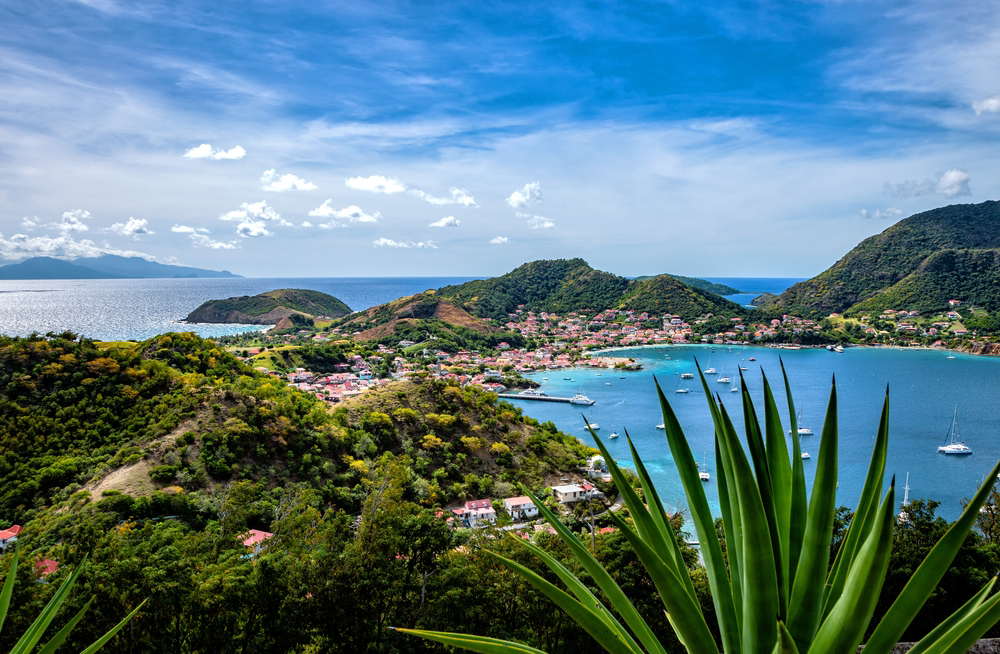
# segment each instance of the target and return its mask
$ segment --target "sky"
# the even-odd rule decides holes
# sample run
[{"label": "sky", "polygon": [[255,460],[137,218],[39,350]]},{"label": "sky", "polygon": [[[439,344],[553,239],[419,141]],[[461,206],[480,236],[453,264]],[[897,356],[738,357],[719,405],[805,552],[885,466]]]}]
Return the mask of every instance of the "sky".
[{"label": "sky", "polygon": [[597,268],[628,276],[666,272],[695,276],[810,277],[830,266],[858,242],[907,216],[936,207],[1000,199],[1000,3],[975,1],[645,2],[282,2],[59,0],[38,3],[0,2],[0,264],[42,255],[72,260],[109,253],[264,277],[498,275],[532,259],[582,257]]}]

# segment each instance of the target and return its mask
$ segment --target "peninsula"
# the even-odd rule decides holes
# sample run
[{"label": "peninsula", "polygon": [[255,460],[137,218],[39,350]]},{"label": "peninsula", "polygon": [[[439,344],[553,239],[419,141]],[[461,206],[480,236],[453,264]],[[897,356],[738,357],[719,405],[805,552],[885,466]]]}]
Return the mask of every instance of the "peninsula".
[{"label": "peninsula", "polygon": [[351,308],[335,297],[318,291],[302,289],[280,289],[253,296],[243,296],[207,301],[189,314],[183,321],[191,323],[212,323],[277,325],[283,327],[289,327],[296,323],[311,324],[315,318],[335,319],[343,317],[351,313]]}]

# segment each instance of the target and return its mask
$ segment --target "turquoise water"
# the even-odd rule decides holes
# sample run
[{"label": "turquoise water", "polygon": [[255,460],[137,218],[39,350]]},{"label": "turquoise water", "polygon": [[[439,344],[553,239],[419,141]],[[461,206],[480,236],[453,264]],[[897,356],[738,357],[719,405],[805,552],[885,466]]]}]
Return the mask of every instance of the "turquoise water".
[{"label": "turquoise water", "polygon": [[[879,348],[849,348],[841,355],[822,349],[785,350],[710,346],[668,346],[615,350],[617,356],[631,356],[642,360],[644,370],[630,373],[576,369],[531,375],[549,395],[566,396],[580,391],[595,400],[591,418],[600,425],[599,435],[619,462],[631,465],[623,429],[627,428],[665,503],[679,507],[687,504],[663,431],[654,428],[662,419],[656,397],[653,376],[659,379],[700,463],[705,456],[714,479],[705,485],[713,511],[718,511],[712,423],[698,378],[683,381],[692,393],[674,394],[681,372],[695,372],[693,357],[697,356],[703,369],[709,365],[734,374],[741,360],[750,369],[744,373],[759,415],[763,401],[761,369],[779,390],[777,397],[787,432],[787,415],[778,357],[783,357],[792,384],[796,406],[803,411],[800,424],[811,428],[815,435],[802,437],[803,449],[814,457],[803,462],[810,488],[832,379],[836,375],[839,404],[839,475],[838,504],[855,507],[867,470],[886,386],[890,385],[890,443],[885,483],[896,474],[898,499],[908,471],[911,497],[941,501],[938,514],[953,520],[961,513],[961,499],[971,497],[1000,457],[1000,359],[957,354],[953,360],[938,351]],[[581,410],[590,418],[592,409],[574,405],[516,400],[525,413],[541,421],[551,420],[561,429],[589,442]],[[968,456],[948,456],[936,452],[947,436],[957,404],[959,432],[974,452]],[[743,431],[741,396],[709,378],[712,392],[718,392],[738,429]],[[608,441],[613,428],[623,437]]]},{"label": "turquoise water", "polygon": [[779,294],[797,282],[805,280],[802,278],[755,278],[733,277],[706,277],[706,281],[727,285],[740,290],[738,294],[723,296],[727,299],[745,306],[749,305],[752,300],[763,293]]}]

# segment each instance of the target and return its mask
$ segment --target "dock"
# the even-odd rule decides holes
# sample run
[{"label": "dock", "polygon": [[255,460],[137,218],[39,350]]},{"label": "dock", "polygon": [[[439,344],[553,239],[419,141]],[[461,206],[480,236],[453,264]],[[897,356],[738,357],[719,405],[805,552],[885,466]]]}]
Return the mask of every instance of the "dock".
[{"label": "dock", "polygon": [[565,397],[559,397],[535,395],[523,395],[512,393],[502,393],[497,395],[500,399],[515,400],[522,400],[541,401],[567,403],[572,403],[573,398]]}]

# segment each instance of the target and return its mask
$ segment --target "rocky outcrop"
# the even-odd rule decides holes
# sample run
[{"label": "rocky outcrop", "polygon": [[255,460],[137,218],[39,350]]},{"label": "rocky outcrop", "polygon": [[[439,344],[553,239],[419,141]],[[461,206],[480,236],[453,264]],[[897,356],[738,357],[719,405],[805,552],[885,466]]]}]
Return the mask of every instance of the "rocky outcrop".
[{"label": "rocky outcrop", "polygon": [[993,356],[1000,356],[1000,343],[976,342],[960,345],[956,350],[962,352],[966,353]]},{"label": "rocky outcrop", "polygon": [[249,324],[260,325],[276,325],[293,314],[309,315],[284,307],[278,307],[266,313],[258,315],[250,315],[237,310],[228,309],[222,309],[207,303],[194,311],[185,318],[184,322],[193,323]]}]

